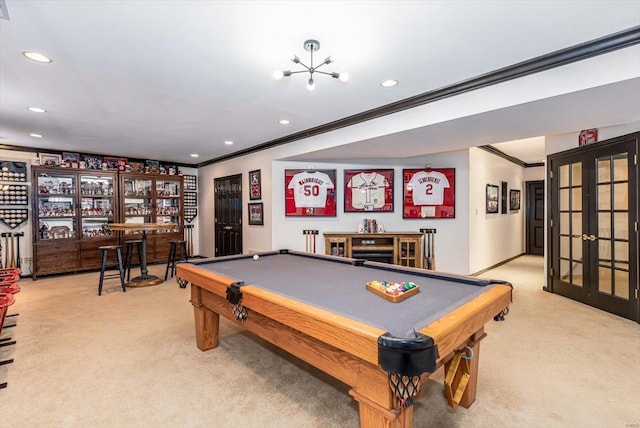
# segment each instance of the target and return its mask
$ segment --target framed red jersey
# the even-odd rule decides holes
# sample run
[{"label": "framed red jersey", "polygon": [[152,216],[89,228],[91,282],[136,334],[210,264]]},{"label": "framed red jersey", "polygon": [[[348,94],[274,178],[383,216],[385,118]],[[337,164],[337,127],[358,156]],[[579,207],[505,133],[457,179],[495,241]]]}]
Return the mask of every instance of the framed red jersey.
[{"label": "framed red jersey", "polygon": [[336,170],[285,170],[285,216],[336,216]]},{"label": "framed red jersey", "polygon": [[411,219],[438,218],[455,218],[455,168],[446,168],[434,169],[428,168],[426,169],[403,169],[403,218]]}]

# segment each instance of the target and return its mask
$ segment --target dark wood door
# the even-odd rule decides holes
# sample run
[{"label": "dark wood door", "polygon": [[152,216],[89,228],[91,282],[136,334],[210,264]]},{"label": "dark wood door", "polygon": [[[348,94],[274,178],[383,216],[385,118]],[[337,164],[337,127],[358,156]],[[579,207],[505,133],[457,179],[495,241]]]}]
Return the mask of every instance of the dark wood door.
[{"label": "dark wood door", "polygon": [[528,181],[526,184],[527,193],[526,210],[526,242],[527,254],[538,255],[544,255],[544,206],[545,202],[544,187],[544,180],[538,181]]},{"label": "dark wood door", "polygon": [[552,291],[601,309],[640,322],[638,299],[638,169],[637,162],[638,134],[575,151],[551,159],[552,177],[550,181],[551,197],[550,258]]},{"label": "dark wood door", "polygon": [[242,175],[235,175],[221,178],[214,179],[214,200],[215,210],[214,214],[215,230],[215,257],[238,254],[242,253]]}]

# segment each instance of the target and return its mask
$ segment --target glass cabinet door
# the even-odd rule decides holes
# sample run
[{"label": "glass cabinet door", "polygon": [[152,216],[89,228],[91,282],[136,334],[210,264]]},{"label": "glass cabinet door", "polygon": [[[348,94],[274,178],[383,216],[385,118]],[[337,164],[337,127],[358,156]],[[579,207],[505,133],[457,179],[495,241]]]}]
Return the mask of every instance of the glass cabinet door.
[{"label": "glass cabinet door", "polygon": [[125,223],[141,224],[148,223],[152,223],[152,180],[148,179],[134,178],[124,178],[124,203],[123,210]]},{"label": "glass cabinet door", "polygon": [[[156,204],[155,208],[156,222],[165,224],[170,223],[176,224],[179,228],[181,225],[181,185],[180,181],[158,179],[156,182]],[[169,229],[164,232],[171,232]]]},{"label": "glass cabinet door", "polygon": [[80,175],[80,192],[81,196],[80,201],[81,205],[80,210],[82,238],[86,238],[107,236],[111,236],[114,233],[106,227],[107,223],[114,221],[114,209],[115,205],[114,196],[114,178],[110,176],[86,175]]},{"label": "glass cabinet door", "polygon": [[75,175],[41,173],[37,178],[38,239],[43,240],[76,238],[76,208],[75,204],[76,196],[76,190]]}]

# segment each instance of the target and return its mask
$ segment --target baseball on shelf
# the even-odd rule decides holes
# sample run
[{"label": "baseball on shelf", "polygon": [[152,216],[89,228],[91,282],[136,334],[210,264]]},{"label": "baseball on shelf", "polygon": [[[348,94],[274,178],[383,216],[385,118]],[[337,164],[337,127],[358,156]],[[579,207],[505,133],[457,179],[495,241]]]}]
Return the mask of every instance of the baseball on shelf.
[{"label": "baseball on shelf", "polygon": [[255,261],[259,260],[259,255],[254,255],[253,258],[254,262]]}]

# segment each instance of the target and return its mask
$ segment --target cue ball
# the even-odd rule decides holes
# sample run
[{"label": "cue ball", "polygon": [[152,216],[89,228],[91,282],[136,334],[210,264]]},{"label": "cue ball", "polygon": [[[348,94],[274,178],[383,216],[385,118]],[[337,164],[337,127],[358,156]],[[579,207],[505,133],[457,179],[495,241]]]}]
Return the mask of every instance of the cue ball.
[{"label": "cue ball", "polygon": [[253,258],[254,262],[255,261],[259,260],[259,255],[254,255]]}]

